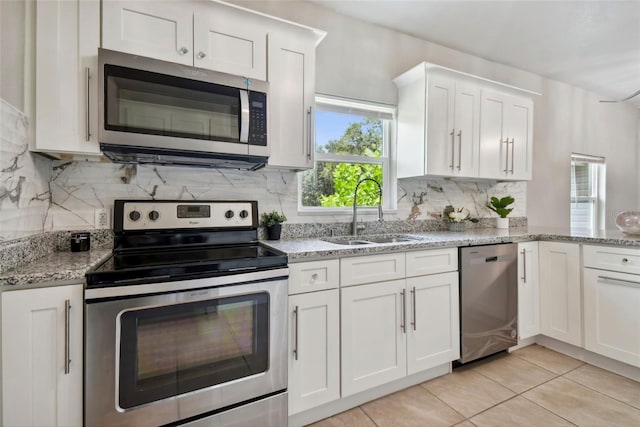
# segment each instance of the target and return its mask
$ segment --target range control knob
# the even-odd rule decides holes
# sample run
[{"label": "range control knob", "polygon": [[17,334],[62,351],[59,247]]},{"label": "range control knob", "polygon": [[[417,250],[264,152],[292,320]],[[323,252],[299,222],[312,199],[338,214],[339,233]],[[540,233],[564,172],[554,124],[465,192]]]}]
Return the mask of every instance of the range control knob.
[{"label": "range control knob", "polygon": [[136,210],[134,210],[129,213],[129,219],[134,222],[139,220],[141,216],[140,212]]},{"label": "range control knob", "polygon": [[230,219],[234,217],[234,212],[231,210],[227,210],[224,215],[225,215],[225,218]]},{"label": "range control knob", "polygon": [[156,210],[153,210],[149,212],[148,216],[150,220],[155,221],[159,218],[160,215],[159,214]]},{"label": "range control knob", "polygon": [[242,219],[243,217],[243,219],[248,217],[249,215],[248,211],[246,210],[242,210],[239,214]]}]

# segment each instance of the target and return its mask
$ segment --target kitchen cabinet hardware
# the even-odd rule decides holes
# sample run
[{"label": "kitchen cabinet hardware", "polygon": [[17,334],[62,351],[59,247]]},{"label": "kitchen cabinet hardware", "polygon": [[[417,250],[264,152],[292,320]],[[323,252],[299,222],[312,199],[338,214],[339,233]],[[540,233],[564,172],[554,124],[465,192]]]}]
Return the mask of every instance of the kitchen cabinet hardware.
[{"label": "kitchen cabinet hardware", "polygon": [[90,68],[86,66],[85,70],[86,80],[86,110],[85,108],[86,116],[86,124],[85,141],[89,142],[91,137],[90,118],[91,116],[90,111],[91,101],[90,97],[91,91],[91,81]]},{"label": "kitchen cabinet hardware", "polygon": [[453,130],[450,132],[451,140],[451,163],[449,166],[449,168],[453,170],[455,161],[454,162],[455,154],[455,129],[451,129]]},{"label": "kitchen cabinet hardware", "polygon": [[513,174],[514,172],[514,167],[515,149],[515,140],[513,137],[511,140],[511,166],[510,173]]},{"label": "kitchen cabinet hardware", "polygon": [[622,261],[623,264],[627,264],[629,262],[628,258],[623,258]]},{"label": "kitchen cabinet hardware", "polygon": [[526,275],[527,277],[526,270],[526,251],[524,248],[521,252],[522,256],[523,275],[521,278],[525,284],[527,281]]},{"label": "kitchen cabinet hardware", "polygon": [[599,279],[610,281],[614,281],[628,284],[634,287],[640,287],[640,282],[624,279],[616,278],[608,276],[598,276]]},{"label": "kitchen cabinet hardware", "polygon": [[71,307],[70,300],[66,298],[65,303],[65,331],[64,329],[65,337],[65,343],[64,347],[65,353],[64,360],[64,370],[65,374],[70,374],[70,365],[71,361],[70,356],[70,313]]},{"label": "kitchen cabinet hardware", "polygon": [[501,144],[502,143],[506,144],[505,166],[505,168],[503,171],[505,174],[508,173],[509,165],[509,140],[508,138],[504,141],[501,140]]},{"label": "kitchen cabinet hardware", "polygon": [[197,57],[198,59],[202,59],[206,57],[206,54],[204,52],[200,51],[199,53],[198,51]]},{"label": "kitchen cabinet hardware", "polygon": [[412,321],[411,323],[413,327],[414,332],[415,331],[417,326],[416,325],[416,290],[415,286],[411,288],[412,300]]},{"label": "kitchen cabinet hardware", "polygon": [[310,161],[311,159],[314,147],[313,148],[312,129],[312,120],[313,116],[312,114],[313,108],[311,105],[308,109],[307,114],[307,141],[308,145],[307,160]]},{"label": "kitchen cabinet hardware", "polygon": [[461,168],[462,158],[462,130],[459,130],[458,135],[459,147],[458,150],[458,164],[457,168],[460,172]]},{"label": "kitchen cabinet hardware", "polygon": [[178,53],[182,55],[186,55],[189,51],[189,49],[183,46],[179,50],[178,48]]},{"label": "kitchen cabinet hardware", "polygon": [[298,322],[299,310],[299,306],[295,306],[293,313],[293,314],[295,318],[294,323],[295,327],[294,338],[294,345],[293,349],[294,359],[298,360],[299,355],[298,346],[298,336],[299,326]]},{"label": "kitchen cabinet hardware", "polygon": [[401,297],[401,324],[400,326],[403,333],[406,333],[406,292],[404,289],[400,291]]}]

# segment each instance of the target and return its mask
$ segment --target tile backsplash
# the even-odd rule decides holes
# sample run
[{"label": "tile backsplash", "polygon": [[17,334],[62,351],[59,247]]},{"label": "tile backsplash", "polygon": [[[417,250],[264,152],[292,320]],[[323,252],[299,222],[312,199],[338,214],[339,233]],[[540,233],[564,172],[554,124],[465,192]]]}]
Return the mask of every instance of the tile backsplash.
[{"label": "tile backsplash", "polygon": [[[260,211],[275,210],[284,212],[290,224],[349,222],[350,214],[323,215],[299,214],[297,208],[298,176],[293,172],[263,169],[255,172],[144,165],[124,165],[92,161],[53,161],[28,151],[27,117],[2,100],[0,152],[1,156],[0,207],[2,214],[0,221],[0,241],[6,241],[33,234],[58,230],[84,230],[94,228],[94,210],[98,208],[112,208],[114,199],[124,198],[196,200],[213,199],[245,199],[258,200]],[[467,181],[423,177],[397,180],[397,212],[385,214],[385,221],[438,219],[446,205],[467,208],[471,215],[478,218],[495,217],[485,206],[490,196],[512,195],[516,200],[511,217],[526,217],[526,182],[500,183],[493,181]],[[374,218],[364,215],[365,222]]]}]

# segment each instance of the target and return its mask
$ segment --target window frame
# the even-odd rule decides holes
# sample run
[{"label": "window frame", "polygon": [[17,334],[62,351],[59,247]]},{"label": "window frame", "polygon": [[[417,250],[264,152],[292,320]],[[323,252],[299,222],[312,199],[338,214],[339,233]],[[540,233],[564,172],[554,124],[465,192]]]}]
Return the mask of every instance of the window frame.
[{"label": "window frame", "polygon": [[[592,206],[593,215],[591,219],[591,225],[588,230],[592,232],[606,228],[604,222],[605,218],[606,160],[602,157],[573,153],[572,152],[570,164],[571,169],[570,174],[570,200],[569,223],[571,229],[578,229],[574,224],[572,220],[572,206],[587,203]],[[581,196],[575,194],[574,187],[575,168],[576,164],[584,164],[588,165],[588,175],[589,195]]]},{"label": "window frame", "polygon": [[[316,94],[315,99],[316,104],[315,111],[329,111],[355,115],[365,112],[370,112],[369,117],[379,114],[383,124],[382,157],[372,157],[356,155],[343,155],[331,153],[320,153],[316,151],[315,136],[314,137],[314,169],[317,162],[352,163],[381,165],[383,178],[382,189],[383,213],[395,213],[397,209],[396,195],[397,191],[397,183],[396,172],[391,160],[395,157],[395,123],[397,110],[395,106],[326,95]],[[297,193],[298,215],[329,215],[352,214],[353,206],[342,207],[302,206],[302,184],[304,171],[297,173]],[[357,206],[358,213],[365,215],[377,215],[378,211],[376,206]],[[330,108],[323,109],[321,105],[326,105]],[[390,115],[391,119],[384,117]]]}]

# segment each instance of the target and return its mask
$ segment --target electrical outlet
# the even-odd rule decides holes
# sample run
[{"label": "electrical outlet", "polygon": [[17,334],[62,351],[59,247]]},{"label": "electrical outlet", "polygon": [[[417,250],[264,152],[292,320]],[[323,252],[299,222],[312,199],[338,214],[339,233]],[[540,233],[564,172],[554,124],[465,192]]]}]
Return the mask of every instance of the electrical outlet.
[{"label": "electrical outlet", "polygon": [[110,220],[109,216],[110,212],[109,209],[103,208],[98,208],[100,209],[95,209],[94,214],[94,227],[97,229],[101,229],[108,228],[110,224]]}]

